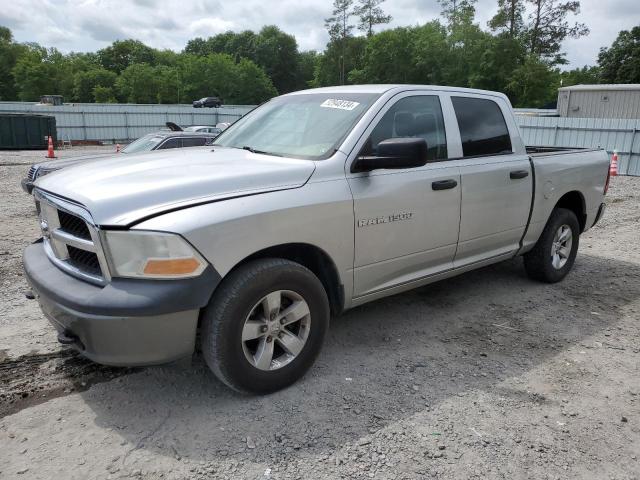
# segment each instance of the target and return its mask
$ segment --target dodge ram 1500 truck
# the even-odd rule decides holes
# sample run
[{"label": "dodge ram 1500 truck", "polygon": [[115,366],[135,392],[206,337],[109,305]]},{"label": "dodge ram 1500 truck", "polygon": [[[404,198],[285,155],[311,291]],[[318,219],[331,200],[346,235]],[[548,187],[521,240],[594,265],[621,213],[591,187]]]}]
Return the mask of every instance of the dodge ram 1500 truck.
[{"label": "dodge ram 1500 truck", "polygon": [[320,350],[332,315],[368,302],[519,255],[530,278],[552,283],[563,279],[574,265],[580,236],[603,216],[609,161],[603,150],[526,147],[521,139],[508,98],[499,93],[448,87],[397,85],[337,86],[297,92],[272,99],[229,127],[208,147],[141,154],[136,159],[117,157],[52,173],[35,181],[35,197],[43,237],[24,251],[24,270],[43,311],[57,331],[60,343],[71,345],[96,362],[113,365],[141,365],[167,362],[193,353],[198,330],[205,362],[224,383],[239,391],[264,393],[288,386],[309,369]]}]

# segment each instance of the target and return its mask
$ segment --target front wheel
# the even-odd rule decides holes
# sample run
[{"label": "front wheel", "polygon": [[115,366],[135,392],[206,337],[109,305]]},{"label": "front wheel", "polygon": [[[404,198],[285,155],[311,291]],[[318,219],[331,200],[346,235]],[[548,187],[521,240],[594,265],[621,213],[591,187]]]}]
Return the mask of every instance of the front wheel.
[{"label": "front wheel", "polygon": [[570,210],[562,208],[557,208],[552,213],[538,241],[533,249],[524,255],[524,264],[528,276],[533,279],[549,283],[554,283],[563,279],[570,271],[574,263],[579,243],[580,227],[576,215]]},{"label": "front wheel", "polygon": [[262,259],[247,263],[231,273],[217,290],[203,314],[202,323],[202,349],[206,363],[218,378],[237,391],[253,393],[266,393],[286,387],[302,376],[310,367],[320,351],[329,323],[329,303],[323,285],[315,275],[302,265],[283,259]]}]

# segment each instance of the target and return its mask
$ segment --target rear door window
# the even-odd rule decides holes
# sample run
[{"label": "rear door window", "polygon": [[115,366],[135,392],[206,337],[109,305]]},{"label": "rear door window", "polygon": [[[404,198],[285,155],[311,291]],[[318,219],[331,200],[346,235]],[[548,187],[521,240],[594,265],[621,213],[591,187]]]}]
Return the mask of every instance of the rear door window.
[{"label": "rear door window", "polygon": [[504,117],[497,103],[493,100],[468,97],[451,97],[460,132],[464,157],[495,155],[512,152],[511,140]]},{"label": "rear door window", "polygon": [[182,138],[183,145],[183,147],[189,147],[202,146],[206,145],[206,142],[208,138],[203,136],[203,137]]},{"label": "rear door window", "polygon": [[166,149],[181,148],[182,146],[182,139],[178,138],[171,138],[167,140],[158,148],[161,149]]}]

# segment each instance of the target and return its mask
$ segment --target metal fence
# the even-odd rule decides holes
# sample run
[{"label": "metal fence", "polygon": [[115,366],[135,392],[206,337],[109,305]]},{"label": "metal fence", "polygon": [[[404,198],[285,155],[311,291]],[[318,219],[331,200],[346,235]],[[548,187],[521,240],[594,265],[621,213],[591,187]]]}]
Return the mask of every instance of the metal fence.
[{"label": "metal fence", "polygon": [[516,115],[525,145],[575,147],[600,147],[612,154],[615,149],[618,153],[620,174],[640,176],[640,119],[603,119],[585,118],[543,117]]},{"label": "metal fence", "polygon": [[[59,140],[86,141],[129,141],[164,127],[167,120],[182,125],[214,125],[221,122],[233,122],[251,110],[254,106],[224,106],[217,109],[195,109],[189,105],[94,104],[69,104],[61,106],[47,106],[25,102],[0,102],[0,112],[29,112],[55,115]],[[619,158],[619,170],[621,174],[640,176],[640,119],[593,119],[539,116],[550,114],[547,110],[516,109],[516,117],[526,145],[573,147],[602,147],[610,153],[617,149]]]},{"label": "metal fence", "polygon": [[513,108],[515,115],[523,115],[544,116],[558,116],[557,109],[548,109],[526,108]]},{"label": "metal fence", "polygon": [[170,121],[180,125],[215,125],[222,122],[233,122],[251,110],[254,106],[241,106],[229,105],[218,108],[202,108],[196,109],[189,105],[106,104],[78,103],[59,106],[50,106],[25,102],[0,102],[0,112],[49,114],[56,117],[58,139],[76,141],[126,142],[165,127],[166,122]]}]

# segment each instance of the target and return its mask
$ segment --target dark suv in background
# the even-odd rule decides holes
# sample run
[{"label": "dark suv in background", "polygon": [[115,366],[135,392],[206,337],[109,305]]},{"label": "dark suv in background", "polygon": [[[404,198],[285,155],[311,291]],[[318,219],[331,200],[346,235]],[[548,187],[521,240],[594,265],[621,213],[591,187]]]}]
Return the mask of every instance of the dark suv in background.
[{"label": "dark suv in background", "polygon": [[200,99],[193,101],[193,108],[219,108],[222,104],[222,100],[218,97],[204,97]]}]

